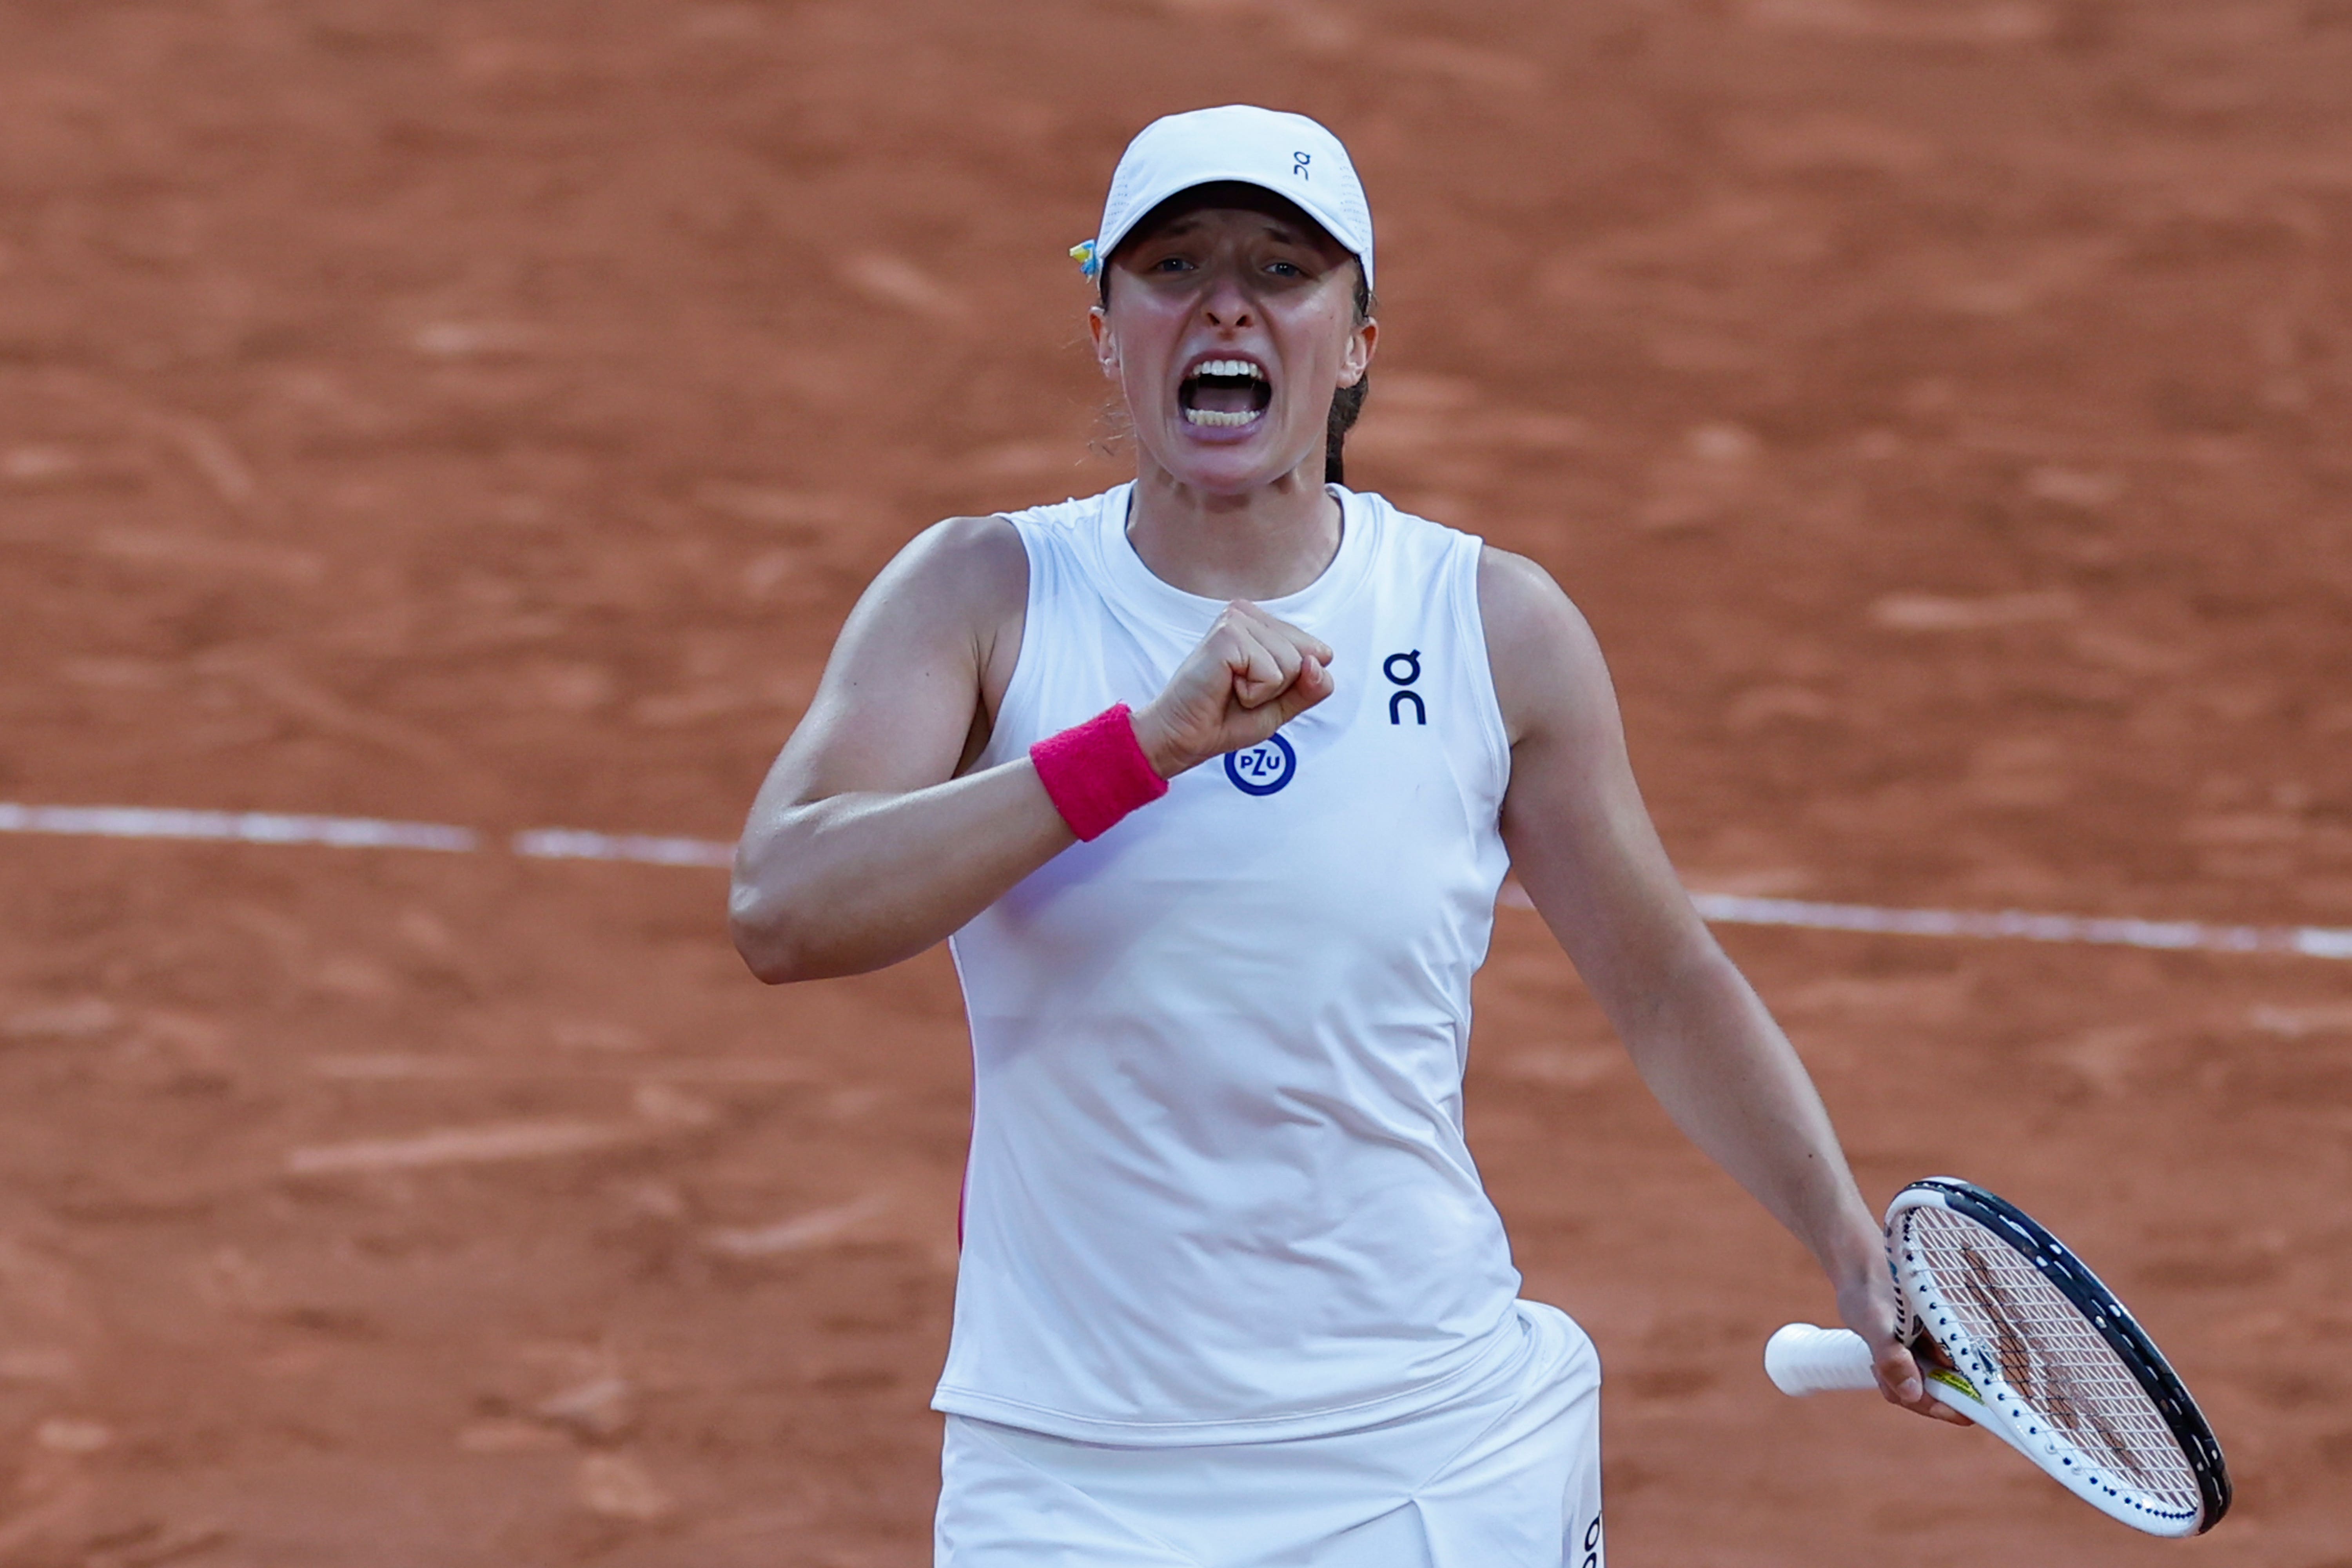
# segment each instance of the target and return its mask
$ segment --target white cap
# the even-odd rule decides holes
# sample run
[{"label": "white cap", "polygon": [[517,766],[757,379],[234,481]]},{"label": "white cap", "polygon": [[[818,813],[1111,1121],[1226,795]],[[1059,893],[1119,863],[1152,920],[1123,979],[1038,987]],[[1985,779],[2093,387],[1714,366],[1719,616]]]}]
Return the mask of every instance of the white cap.
[{"label": "white cap", "polygon": [[1150,124],[1131,141],[1115,171],[1097,237],[1072,249],[1091,277],[1139,222],[1167,198],[1203,184],[1235,182],[1259,186],[1294,202],[1360,261],[1369,289],[1373,269],[1373,236],[1368,203],[1345,148],[1330,131],[1308,117],[1247,105],[1228,105],[1167,116]]}]

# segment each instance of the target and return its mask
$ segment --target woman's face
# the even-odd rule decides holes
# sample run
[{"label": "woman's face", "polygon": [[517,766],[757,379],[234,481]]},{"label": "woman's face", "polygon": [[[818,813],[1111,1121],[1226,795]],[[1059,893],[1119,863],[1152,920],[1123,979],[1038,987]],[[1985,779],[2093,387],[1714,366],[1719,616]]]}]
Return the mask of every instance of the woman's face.
[{"label": "woman's face", "polygon": [[1355,258],[1289,204],[1249,186],[1226,186],[1204,190],[1202,205],[1180,205],[1154,217],[1122,243],[1109,264],[1108,302],[1091,312],[1091,333],[1103,369],[1122,389],[1142,453],[1180,482],[1213,493],[1235,494],[1279,481],[1313,459],[1312,482],[1321,484],[1320,447],[1334,392],[1362,378],[1371,358],[1378,327],[1355,316]]}]

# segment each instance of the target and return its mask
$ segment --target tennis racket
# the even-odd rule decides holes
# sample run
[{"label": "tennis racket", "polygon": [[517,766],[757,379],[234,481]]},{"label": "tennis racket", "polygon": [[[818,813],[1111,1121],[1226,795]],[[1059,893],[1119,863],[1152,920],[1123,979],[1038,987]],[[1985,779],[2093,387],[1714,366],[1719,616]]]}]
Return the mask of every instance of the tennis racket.
[{"label": "tennis racket", "polygon": [[[1937,1398],[1996,1434],[2078,1496],[2115,1519],[2157,1536],[2185,1537],[2211,1529],[2231,1505],[2231,1489],[2220,1445],[2185,1386],[2122,1303],[2065,1247],[2015,1206],[1973,1184],[1952,1178],[1930,1178],[1904,1188],[1889,1208],[1885,1231],[1906,1338]],[[1764,1357],[1769,1376],[1787,1394],[1876,1388],[1869,1345],[1851,1331],[1790,1323],[1770,1337]]]}]

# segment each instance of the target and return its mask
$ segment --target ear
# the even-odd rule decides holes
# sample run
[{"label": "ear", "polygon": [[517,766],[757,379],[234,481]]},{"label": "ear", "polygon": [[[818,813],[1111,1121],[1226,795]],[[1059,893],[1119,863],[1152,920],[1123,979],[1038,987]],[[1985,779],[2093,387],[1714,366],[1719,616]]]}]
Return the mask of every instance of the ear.
[{"label": "ear", "polygon": [[1103,307],[1098,304],[1090,308],[1088,314],[1089,335],[1100,367],[1107,379],[1117,381],[1120,365],[1118,350]]},{"label": "ear", "polygon": [[1343,357],[1339,385],[1350,388],[1361,381],[1368,372],[1375,352],[1379,331],[1378,320],[1369,318],[1351,331]]}]

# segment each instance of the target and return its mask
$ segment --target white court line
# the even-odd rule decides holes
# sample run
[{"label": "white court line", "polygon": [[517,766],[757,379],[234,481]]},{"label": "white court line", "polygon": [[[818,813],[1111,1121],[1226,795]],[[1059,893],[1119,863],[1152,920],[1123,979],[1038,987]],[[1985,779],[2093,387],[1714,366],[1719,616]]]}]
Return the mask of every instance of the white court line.
[{"label": "white court line", "polygon": [[0,802],[0,832],[130,838],[232,841],[269,844],[316,844],[341,847],[390,847],[458,853],[472,852],[479,847],[478,834],[463,826],[352,818],[117,806],[30,806]]},{"label": "white court line", "polygon": [[2238,952],[2273,952],[2343,960],[2352,958],[2352,930],[2315,927],[2262,927],[2010,911],[1984,912],[1916,909],[1911,910],[1694,892],[1693,904],[1711,922],[1929,936],[2125,946],[2158,950]]},{"label": "white court line", "polygon": [[[1897,909],[1696,892],[1690,895],[1700,915],[1712,923],[1968,939],[2003,940],[2239,953],[2267,952],[2352,961],[2352,928],[2265,927],[2028,912]],[[0,833],[404,848],[463,853],[481,848],[481,837],[469,828],[449,825],[333,817],[111,806],[34,806],[0,802]],[[514,835],[508,847],[517,855],[536,858],[622,861],[670,866],[726,867],[732,861],[732,843],[678,837],[610,835],[578,829],[536,828]],[[1533,908],[1516,881],[1506,884],[1502,902],[1510,908]]]},{"label": "white court line", "polygon": [[673,837],[611,836],[583,830],[543,828],[517,833],[510,845],[516,854],[532,858],[629,861],[667,865],[726,867],[731,865],[735,846],[731,843]]}]

